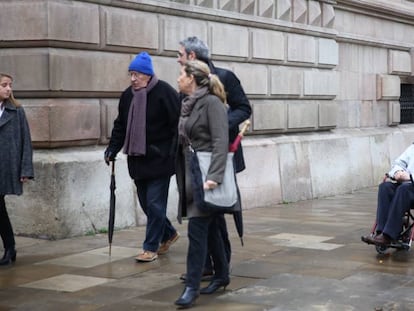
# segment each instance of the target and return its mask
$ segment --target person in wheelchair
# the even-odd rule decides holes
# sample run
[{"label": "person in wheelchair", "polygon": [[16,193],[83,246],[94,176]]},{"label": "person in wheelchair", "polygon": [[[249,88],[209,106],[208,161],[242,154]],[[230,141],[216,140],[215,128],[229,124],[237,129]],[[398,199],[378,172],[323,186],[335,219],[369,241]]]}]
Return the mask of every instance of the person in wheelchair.
[{"label": "person in wheelchair", "polygon": [[414,186],[411,175],[414,170],[414,144],[411,144],[395,161],[384,182],[379,185],[378,196],[376,222],[376,226],[374,234],[361,237],[361,240],[369,244],[374,244],[378,246],[389,246],[392,242],[397,241],[403,226],[403,219],[406,212],[408,212],[414,203]]}]

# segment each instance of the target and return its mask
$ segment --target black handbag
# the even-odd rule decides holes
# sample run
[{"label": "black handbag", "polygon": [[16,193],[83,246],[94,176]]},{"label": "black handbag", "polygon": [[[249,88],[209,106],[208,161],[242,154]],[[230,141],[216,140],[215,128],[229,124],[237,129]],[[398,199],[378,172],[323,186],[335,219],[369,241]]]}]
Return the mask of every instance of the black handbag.
[{"label": "black handbag", "polygon": [[234,153],[230,152],[227,155],[226,167],[223,182],[213,189],[204,190],[203,185],[207,175],[211,160],[211,152],[201,151],[195,151],[190,144],[189,148],[191,181],[193,192],[193,197],[196,204],[202,211],[209,212],[217,212],[230,213],[234,212],[237,207],[237,203],[238,199],[237,190],[233,160]]}]

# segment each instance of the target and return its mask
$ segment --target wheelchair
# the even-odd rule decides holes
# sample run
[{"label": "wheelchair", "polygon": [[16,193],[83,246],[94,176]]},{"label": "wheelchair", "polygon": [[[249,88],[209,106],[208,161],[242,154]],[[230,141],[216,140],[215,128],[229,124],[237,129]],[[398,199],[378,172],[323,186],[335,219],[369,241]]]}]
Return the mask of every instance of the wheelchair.
[{"label": "wheelchair", "polygon": [[[397,240],[386,246],[375,245],[376,250],[378,254],[385,254],[389,248],[394,248],[398,250],[407,250],[407,251],[411,248],[412,242],[414,238],[414,232],[413,228],[414,224],[414,216],[411,209],[405,213],[403,217],[403,223],[401,232],[398,237]],[[370,236],[373,237],[377,234],[376,231],[377,223],[375,222],[370,232]],[[395,180],[386,173],[382,181],[385,182],[388,180],[393,181]],[[414,187],[414,181],[412,176],[410,173],[410,179]],[[361,236],[361,240],[366,243],[363,238]]]},{"label": "wheelchair", "polygon": [[[403,217],[403,223],[402,230],[397,239],[397,240],[386,246],[379,245],[375,245],[375,248],[378,254],[385,254],[389,248],[394,248],[398,250],[404,250],[408,251],[411,247],[414,236],[414,232],[413,228],[414,224],[414,217],[410,209]],[[376,234],[376,228],[377,224],[375,222],[371,230],[371,237],[374,237]],[[365,242],[364,240],[361,241]]]}]

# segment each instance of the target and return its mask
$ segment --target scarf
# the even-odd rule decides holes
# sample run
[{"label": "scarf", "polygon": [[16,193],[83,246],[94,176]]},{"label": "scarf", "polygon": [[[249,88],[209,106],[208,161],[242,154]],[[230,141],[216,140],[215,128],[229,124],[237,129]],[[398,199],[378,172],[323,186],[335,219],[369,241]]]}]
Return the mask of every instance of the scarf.
[{"label": "scarf", "polygon": [[146,118],[147,100],[148,94],[158,82],[158,79],[154,74],[146,87],[138,90],[131,89],[133,96],[129,110],[128,118],[127,123],[126,135],[124,145],[124,153],[130,156],[141,156],[146,154]]},{"label": "scarf", "polygon": [[183,99],[182,104],[180,117],[178,126],[178,130],[181,141],[189,143],[190,141],[185,131],[185,125],[198,99],[202,97],[209,92],[207,87],[200,87],[202,88],[197,88],[192,94]]}]

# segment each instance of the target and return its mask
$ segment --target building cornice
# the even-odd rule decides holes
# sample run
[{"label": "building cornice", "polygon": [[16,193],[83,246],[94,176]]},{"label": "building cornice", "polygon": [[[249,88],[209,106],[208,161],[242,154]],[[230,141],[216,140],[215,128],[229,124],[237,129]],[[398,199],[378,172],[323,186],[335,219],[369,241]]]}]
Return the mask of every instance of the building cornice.
[{"label": "building cornice", "polygon": [[[149,12],[184,17],[223,23],[265,29],[283,31],[320,37],[333,38],[337,35],[337,31],[331,28],[321,27],[278,19],[240,13],[188,4],[184,4],[171,1],[159,0],[76,0],[81,2],[107,6],[111,6],[121,8],[132,9]],[[334,5],[337,1],[325,0],[319,2]]]},{"label": "building cornice", "polygon": [[408,24],[414,25],[414,3],[410,6],[399,3],[390,3],[389,1],[379,0],[337,0],[335,6],[334,4],[335,9],[339,9],[357,13],[369,16],[377,17],[388,20],[396,21]]}]

